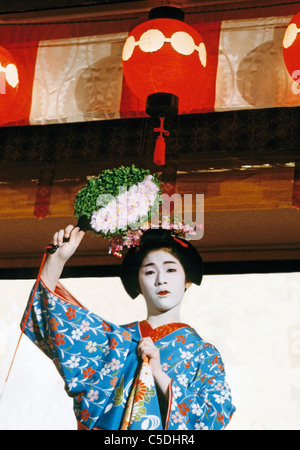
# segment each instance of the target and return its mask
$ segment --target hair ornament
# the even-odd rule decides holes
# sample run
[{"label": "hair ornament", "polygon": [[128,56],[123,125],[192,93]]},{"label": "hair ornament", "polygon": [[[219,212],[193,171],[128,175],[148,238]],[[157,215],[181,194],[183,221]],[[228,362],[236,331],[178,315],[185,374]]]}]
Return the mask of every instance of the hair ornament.
[{"label": "hair ornament", "polygon": [[[124,248],[138,247],[143,233],[150,228],[159,228],[171,230],[176,238],[185,237],[187,233],[192,236],[196,234],[195,227],[184,224],[182,220],[172,216],[162,216],[161,183],[155,174],[151,174],[149,170],[138,168],[133,165],[129,167],[122,166],[117,169],[106,169],[97,177],[90,178],[87,184],[81,188],[75,199],[74,206],[74,213],[78,220],[78,225],[81,229],[93,231],[96,236],[100,236],[109,240],[109,253],[121,259]],[[151,221],[155,217],[155,226]],[[182,246],[187,245],[178,240]]]},{"label": "hair ornament", "polygon": [[184,242],[180,239],[173,235],[174,236],[172,236],[174,240],[184,247],[188,247],[188,244]]}]

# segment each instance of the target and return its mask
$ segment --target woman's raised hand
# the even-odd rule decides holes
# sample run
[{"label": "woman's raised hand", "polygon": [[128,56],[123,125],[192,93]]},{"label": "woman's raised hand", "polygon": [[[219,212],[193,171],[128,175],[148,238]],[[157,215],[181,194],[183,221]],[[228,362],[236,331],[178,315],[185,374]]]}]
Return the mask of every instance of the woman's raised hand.
[{"label": "woman's raised hand", "polygon": [[53,245],[58,246],[58,248],[56,252],[56,256],[60,258],[64,263],[74,254],[81,242],[85,234],[86,233],[79,228],[72,225],[68,225],[65,229],[62,229],[56,232],[53,237],[53,242],[52,240]]},{"label": "woman's raised hand", "polygon": [[54,234],[53,239],[53,245],[58,246],[57,250],[53,254],[49,255],[42,270],[41,277],[43,281],[50,290],[54,291],[63,270],[65,264],[68,260],[74,253],[78,247],[84,236],[85,232],[78,227],[73,227],[73,225],[69,225],[64,229],[62,229]]}]

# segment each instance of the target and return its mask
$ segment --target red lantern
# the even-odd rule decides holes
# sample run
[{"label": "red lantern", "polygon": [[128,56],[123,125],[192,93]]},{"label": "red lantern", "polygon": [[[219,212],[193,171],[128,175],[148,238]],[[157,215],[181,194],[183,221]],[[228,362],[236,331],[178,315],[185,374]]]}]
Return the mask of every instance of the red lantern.
[{"label": "red lantern", "polygon": [[286,30],[283,42],[283,54],[286,66],[289,73],[296,82],[300,83],[300,12],[293,17]]},{"label": "red lantern", "polygon": [[7,116],[8,108],[11,108],[11,104],[16,94],[18,89],[19,81],[18,70],[15,62],[11,54],[7,50],[0,46],[0,118]]},{"label": "red lantern", "polygon": [[[190,26],[183,22],[184,14],[180,9],[171,7],[159,7],[150,11],[150,20],[139,25],[131,31],[125,43],[122,56],[124,77],[131,91],[144,102],[148,114],[152,116],[163,117],[176,114],[180,111],[189,111],[193,109],[188,105],[193,105],[195,94],[195,89],[201,89],[203,79],[205,75],[205,69],[207,61],[206,47],[200,34]],[[163,128],[163,124],[161,121],[161,128],[155,131],[161,131],[157,143],[156,154],[160,154],[155,162],[160,165],[164,164],[164,145],[163,134],[167,134]]]},{"label": "red lantern", "polygon": [[205,75],[206,59],[206,47],[200,34],[190,26],[178,19],[156,18],[139,25],[131,31],[125,43],[122,56],[124,76],[129,87],[135,95],[145,101],[149,95],[160,92],[173,94],[177,96],[182,104],[192,103],[193,93],[193,87],[202,80]]}]

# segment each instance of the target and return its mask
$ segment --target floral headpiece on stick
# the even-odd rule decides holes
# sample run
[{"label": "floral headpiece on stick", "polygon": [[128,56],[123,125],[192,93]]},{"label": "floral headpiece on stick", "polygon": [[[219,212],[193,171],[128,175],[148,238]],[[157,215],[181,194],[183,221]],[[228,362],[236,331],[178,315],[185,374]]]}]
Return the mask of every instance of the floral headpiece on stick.
[{"label": "floral headpiece on stick", "polygon": [[[137,168],[133,165],[129,167],[123,167],[105,170],[97,177],[92,177],[84,187],[78,192],[74,204],[74,211],[80,227],[85,230],[91,230],[98,236],[110,239],[110,253],[121,258],[124,247],[130,248],[139,245],[140,239],[144,231],[150,228],[152,224],[151,219],[154,215],[159,216],[161,201],[162,184],[155,174],[150,174],[149,170]],[[168,229],[172,229],[176,235],[182,236],[186,233],[195,234],[194,228],[188,226],[179,221],[163,216],[156,225]]]}]

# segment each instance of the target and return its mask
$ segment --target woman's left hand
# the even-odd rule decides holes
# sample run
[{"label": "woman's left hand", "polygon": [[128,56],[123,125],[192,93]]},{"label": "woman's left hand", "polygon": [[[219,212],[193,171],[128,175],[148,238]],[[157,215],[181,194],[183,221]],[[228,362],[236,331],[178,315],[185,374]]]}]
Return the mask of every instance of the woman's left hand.
[{"label": "woman's left hand", "polygon": [[155,381],[159,387],[166,398],[168,398],[171,379],[163,370],[161,365],[160,356],[160,351],[155,345],[150,337],[145,337],[140,340],[138,346],[138,355],[144,360],[147,356],[149,359],[149,364]]},{"label": "woman's left hand", "polygon": [[144,361],[145,357],[149,357],[149,363],[153,374],[158,373],[162,370],[161,366],[160,357],[160,352],[158,348],[156,347],[151,338],[152,337],[145,337],[140,340],[138,346],[138,354]]}]

